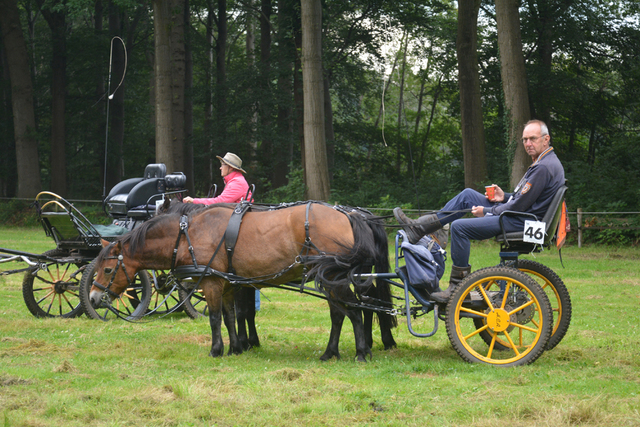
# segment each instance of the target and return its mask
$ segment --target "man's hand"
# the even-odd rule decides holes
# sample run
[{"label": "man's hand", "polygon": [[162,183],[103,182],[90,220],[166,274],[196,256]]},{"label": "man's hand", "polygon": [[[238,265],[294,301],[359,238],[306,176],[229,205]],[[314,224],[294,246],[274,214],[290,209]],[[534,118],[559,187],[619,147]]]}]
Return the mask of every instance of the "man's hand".
[{"label": "man's hand", "polygon": [[484,207],[482,206],[473,206],[471,209],[471,213],[476,217],[484,217],[484,210],[483,212]]},{"label": "man's hand", "polygon": [[188,196],[183,198],[183,203],[191,203],[193,202],[193,198]]},{"label": "man's hand", "polygon": [[489,201],[494,202],[503,202],[504,200],[505,194],[504,192],[499,186],[495,185],[495,197],[491,200]]}]

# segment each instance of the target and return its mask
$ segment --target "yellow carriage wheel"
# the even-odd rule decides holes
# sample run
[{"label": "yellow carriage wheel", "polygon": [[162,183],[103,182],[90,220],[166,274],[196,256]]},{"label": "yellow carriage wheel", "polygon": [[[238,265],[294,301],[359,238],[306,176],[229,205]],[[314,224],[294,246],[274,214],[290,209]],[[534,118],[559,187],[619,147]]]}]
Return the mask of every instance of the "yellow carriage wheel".
[{"label": "yellow carriage wheel", "polygon": [[[459,284],[447,305],[445,322],[448,335],[453,347],[464,360],[506,367],[525,365],[533,362],[543,353],[552,331],[553,317],[548,297],[539,284],[526,274],[512,268],[504,267],[489,267],[472,273]],[[482,327],[477,327],[478,321],[482,321]],[[488,344],[483,335],[490,337]]]},{"label": "yellow carriage wheel", "polygon": [[[548,296],[553,313],[554,321],[551,337],[547,343],[546,350],[553,349],[563,338],[567,332],[571,321],[572,306],[568,290],[558,275],[549,268],[537,262],[529,260],[518,260],[518,269],[526,273],[538,283]],[[504,342],[498,337],[495,344],[495,349],[505,350],[509,344]],[[493,338],[487,331],[482,331],[480,334],[488,346]],[[482,328],[486,323],[485,318],[475,318],[474,322],[477,329]]]},{"label": "yellow carriage wheel", "polygon": [[22,285],[23,298],[28,309],[35,317],[51,317],[74,318],[83,313],[79,297],[79,284],[82,273],[82,266],[87,263],[81,260],[77,260],[70,256],[68,251],[56,249],[44,252],[44,256],[60,259],[60,262],[48,262],[46,269],[32,269],[25,274]]},{"label": "yellow carriage wheel", "polygon": [[546,346],[546,350],[552,349],[563,339],[567,332],[571,321],[572,307],[569,292],[561,278],[551,269],[538,262],[530,260],[518,260],[518,269],[530,275],[542,288],[546,293],[549,299],[553,313],[554,319],[552,334]]}]

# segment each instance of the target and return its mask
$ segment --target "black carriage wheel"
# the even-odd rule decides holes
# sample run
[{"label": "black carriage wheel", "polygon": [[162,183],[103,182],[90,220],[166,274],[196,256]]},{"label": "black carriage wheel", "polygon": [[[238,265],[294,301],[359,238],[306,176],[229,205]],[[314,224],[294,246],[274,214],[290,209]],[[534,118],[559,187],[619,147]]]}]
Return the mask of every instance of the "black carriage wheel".
[{"label": "black carriage wheel", "polygon": [[[509,367],[525,365],[533,362],[544,352],[553,328],[553,315],[547,295],[540,285],[529,276],[515,269],[506,267],[490,267],[476,271],[463,280],[454,292],[447,306],[445,322],[448,335],[453,347],[464,360],[470,362],[480,362],[502,367]],[[481,334],[483,332],[490,334],[491,340],[488,346]],[[476,319],[484,319],[484,325],[480,328],[476,328]],[[497,342],[503,344],[504,349],[498,348]]]},{"label": "black carriage wheel", "polygon": [[195,283],[191,282],[192,283],[183,283],[184,287],[181,287],[178,292],[179,297],[185,312],[190,318],[195,319],[201,317],[208,317],[209,313],[208,306],[201,290],[196,290],[196,292],[191,292]]},{"label": "black carriage wheel", "polygon": [[129,320],[141,319],[147,312],[152,292],[148,273],[145,271],[141,271],[135,276],[134,281],[119,297],[109,302],[101,301],[97,307],[93,306],[90,300],[90,293],[96,273],[95,268],[95,259],[86,268],[81,280],[80,289],[80,300],[84,311],[90,318],[106,321],[118,318],[125,318]]},{"label": "black carriage wheel", "polygon": [[159,270],[151,270],[148,272],[152,291],[147,314],[155,314],[164,315],[169,313],[183,311],[182,305],[179,305],[180,301],[178,291],[180,284],[178,280],[169,271]]},{"label": "black carriage wheel", "polygon": [[551,269],[538,262],[530,260],[518,260],[518,269],[532,276],[540,285],[547,294],[554,314],[554,325],[551,337],[547,343],[546,350],[550,350],[557,346],[567,333],[570,325],[572,313],[572,305],[568,289],[560,277]]},{"label": "black carriage wheel", "polygon": [[[569,328],[571,320],[572,310],[571,300],[567,289],[561,278],[551,269],[538,262],[530,260],[518,260],[518,269],[530,275],[542,288],[546,292],[550,302],[554,317],[554,324],[551,337],[547,343],[546,350],[552,350],[563,339]],[[481,335],[488,345],[492,339],[491,335],[483,331]],[[477,328],[483,327],[485,323],[482,319],[474,319]],[[496,342],[496,348],[505,348],[500,342]]]},{"label": "black carriage wheel", "polygon": [[[74,318],[83,313],[79,297],[79,290],[83,263],[59,262],[61,263],[47,263],[47,270],[31,270],[25,274],[22,285],[23,298],[28,309],[33,315],[40,318],[51,317]],[[69,255],[66,251],[55,249],[46,252],[42,255],[55,258]]]}]

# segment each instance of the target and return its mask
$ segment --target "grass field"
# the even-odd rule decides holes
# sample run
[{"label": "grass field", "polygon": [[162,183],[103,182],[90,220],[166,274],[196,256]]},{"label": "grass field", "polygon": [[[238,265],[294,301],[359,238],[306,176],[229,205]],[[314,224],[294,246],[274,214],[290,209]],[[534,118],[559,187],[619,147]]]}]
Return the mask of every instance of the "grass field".
[{"label": "grass field", "polygon": [[[22,275],[0,276],[0,424],[8,426],[331,426],[381,425],[390,426],[640,426],[640,248],[566,247],[562,252],[565,269],[561,266],[557,250],[536,255],[536,260],[558,272],[571,292],[574,316],[567,336],[555,349],[545,352],[533,365],[508,369],[463,362],[449,343],[443,326],[433,338],[419,339],[409,334],[403,318],[394,333],[399,348],[384,352],[376,330],[372,360],[365,364],[353,361],[355,352],[352,328],[346,321],[340,347],[342,360],[318,361],[326,346],[330,324],[326,303],[316,298],[280,290],[265,290],[257,320],[262,346],[241,355],[214,359],[209,357],[210,335],[208,319],[192,320],[181,314],[136,324],[121,321],[103,322],[86,319],[36,319],[26,310],[21,291]],[[40,228],[0,228],[0,247],[40,253],[55,247]],[[485,241],[472,248],[472,265],[476,269],[498,263],[498,246]],[[20,267],[16,264],[3,264],[0,271]]]}]

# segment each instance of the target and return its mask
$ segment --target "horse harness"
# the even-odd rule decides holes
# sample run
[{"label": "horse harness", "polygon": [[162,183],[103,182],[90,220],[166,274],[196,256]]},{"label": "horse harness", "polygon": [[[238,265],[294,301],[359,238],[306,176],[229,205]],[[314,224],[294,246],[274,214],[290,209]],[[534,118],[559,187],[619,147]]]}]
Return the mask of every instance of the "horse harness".
[{"label": "horse harness", "polygon": [[[293,268],[296,264],[303,264],[316,256],[326,256],[325,252],[320,250],[311,240],[309,219],[311,208],[314,202],[307,202],[305,212],[305,241],[300,251],[294,262],[280,271],[271,275],[251,278],[245,278],[237,276],[233,264],[233,257],[243,217],[251,208],[251,202],[243,201],[236,205],[233,211],[224,234],[208,264],[204,269],[198,265],[188,231],[188,215],[183,215],[180,219],[180,229],[172,255],[171,270],[178,277],[199,274],[203,277],[207,275],[216,275],[221,277],[233,284],[249,284],[278,278]],[[184,234],[187,241],[189,251],[193,265],[176,266],[177,254],[181,239]],[[227,273],[219,272],[209,267],[219,251],[224,241],[228,262]],[[308,255],[313,250],[317,251],[318,255]],[[302,277],[306,279],[306,273]]]}]

